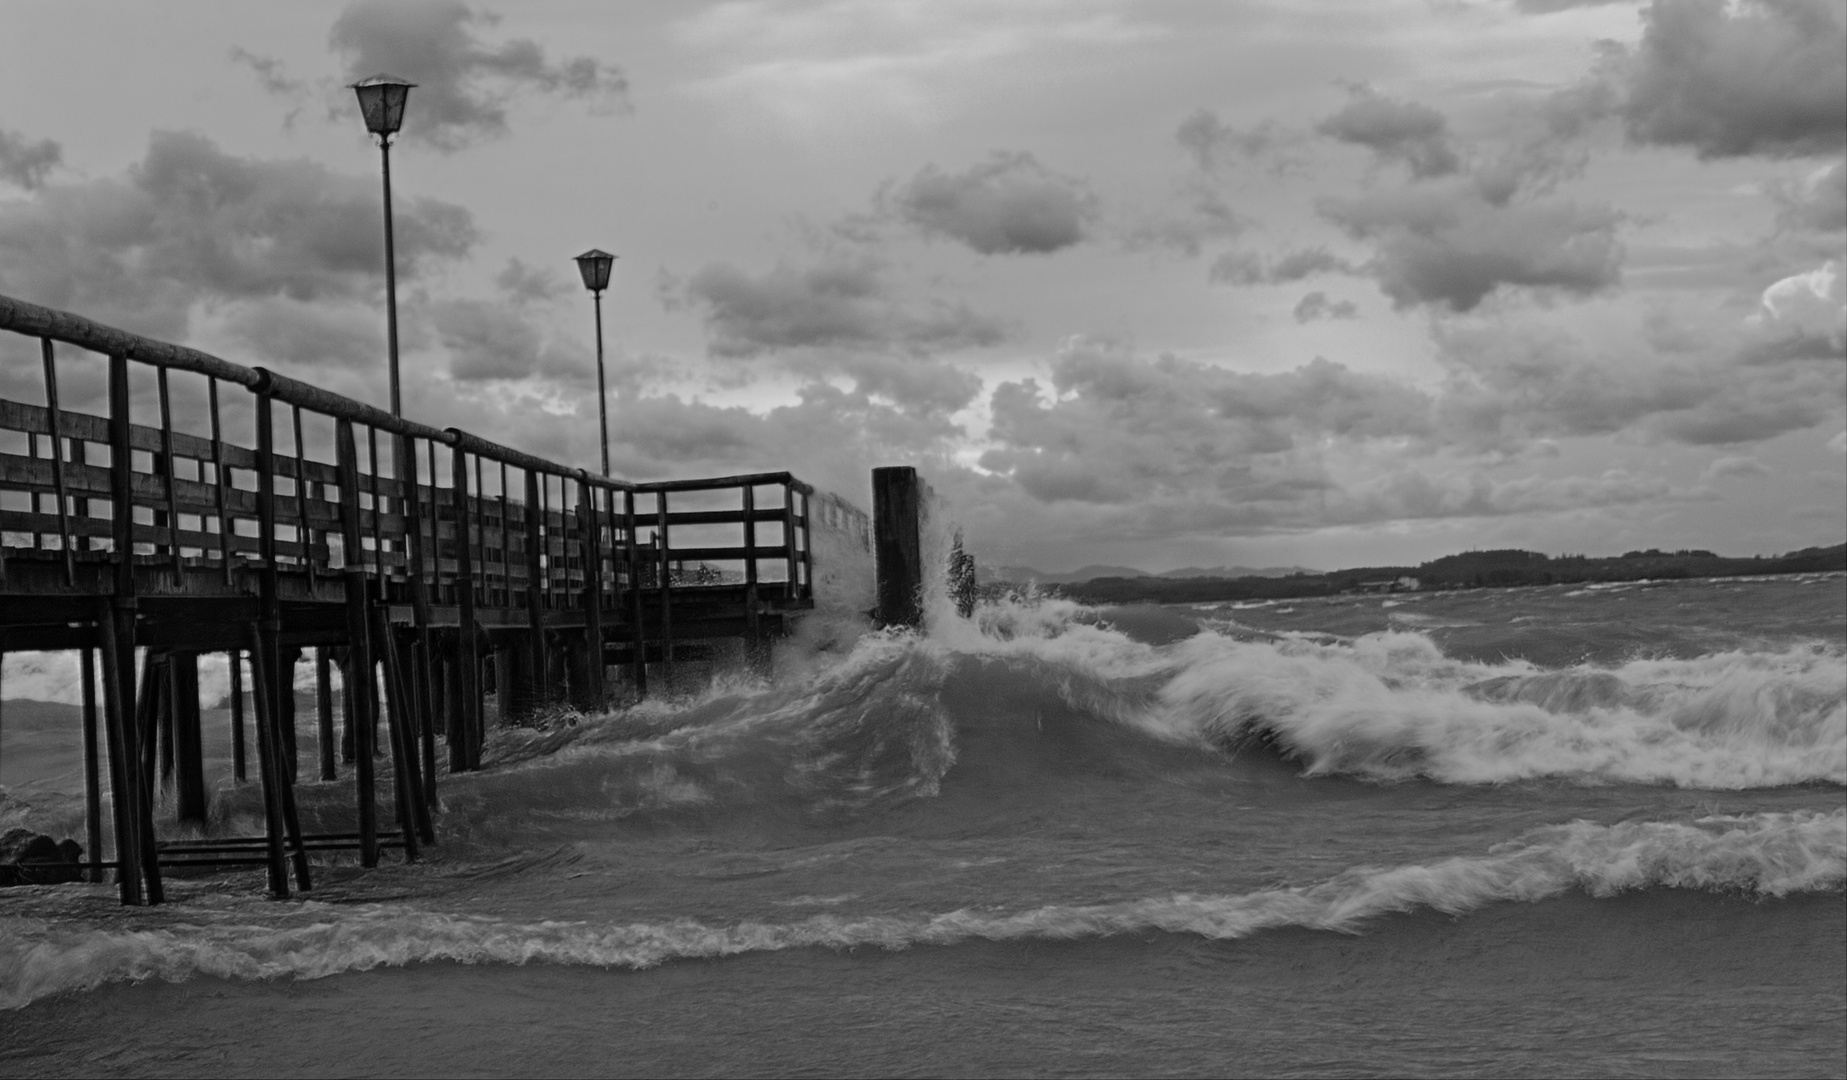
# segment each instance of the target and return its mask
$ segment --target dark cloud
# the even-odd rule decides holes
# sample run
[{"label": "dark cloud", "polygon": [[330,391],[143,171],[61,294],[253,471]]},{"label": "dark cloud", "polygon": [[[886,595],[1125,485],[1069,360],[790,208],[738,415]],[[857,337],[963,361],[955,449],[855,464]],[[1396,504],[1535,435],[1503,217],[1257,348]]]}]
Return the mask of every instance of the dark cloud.
[{"label": "dark cloud", "polygon": [[1247,220],[1231,208],[1219,195],[1208,189],[1196,187],[1186,192],[1180,205],[1152,215],[1128,227],[1123,234],[1123,244],[1131,250],[1162,248],[1179,251],[1196,258],[1205,243],[1238,235],[1247,228]]},{"label": "dark cloud", "polygon": [[1052,364],[1053,400],[1048,403],[1033,380],[1001,384],[992,395],[991,447],[980,460],[983,468],[1010,476],[1026,494],[1040,501],[1125,504],[1163,495],[1195,495],[1202,498],[1266,498],[1265,492],[1300,485],[1303,464],[1292,455],[1300,440],[1336,436],[1353,439],[1420,434],[1428,431],[1429,400],[1413,389],[1320,359],[1289,373],[1254,376],[1170,357],[1142,359],[1110,344],[1079,339],[1066,346]]},{"label": "dark cloud", "polygon": [[944,173],[931,165],[887,194],[894,214],[927,233],[950,237],[983,254],[1045,254],[1082,242],[1095,215],[1095,200],[1081,181],[1051,172],[1027,152],[997,152],[987,160],[957,174]]},{"label": "dark cloud", "polygon": [[996,343],[1005,335],[1000,324],[959,304],[934,303],[921,310],[907,308],[892,296],[876,262],[862,258],[832,258],[805,270],[783,264],[756,276],[728,263],[710,263],[693,274],[681,287],[684,299],[704,308],[713,356],[740,358],[784,350],[811,348],[846,348],[918,352]]},{"label": "dark cloud", "polygon": [[1384,292],[1401,308],[1437,303],[1459,312],[1471,310],[1498,288],[1523,287],[1584,296],[1615,286],[1620,276],[1621,250],[1614,233],[1620,217],[1607,206],[1546,197],[1508,204],[1489,202],[1472,182],[1460,181],[1372,191],[1351,199],[1323,199],[1319,211],[1355,238],[1374,243],[1377,253],[1372,267]]},{"label": "dark cloud", "polygon": [[326,299],[303,301],[281,296],[259,297],[234,306],[226,318],[227,329],[245,346],[288,367],[317,369],[338,368],[361,370],[382,367],[387,356],[382,311],[375,305],[346,303]]},{"label": "dark cloud", "polygon": [[251,70],[265,91],[275,96],[299,96],[308,90],[305,81],[288,76],[281,60],[253,53],[240,47],[234,47],[229,54],[233,61]]},{"label": "dark cloud", "polygon": [[1297,323],[1305,323],[1322,319],[1337,320],[1357,318],[1358,313],[1357,304],[1348,300],[1330,300],[1324,292],[1314,291],[1304,296],[1296,306],[1293,313]]},{"label": "dark cloud", "polygon": [[1847,142],[1847,25],[1840,0],[1743,0],[1733,6],[1724,0],[1655,0],[1646,11],[1644,38],[1619,71],[1624,95],[1619,110],[1630,138],[1641,143],[1690,147],[1704,158],[1752,155],[1799,156],[1838,152]]},{"label": "dark cloud", "polygon": [[1638,0],[1514,0],[1513,7],[1518,11],[1525,14],[1548,14],[1578,8],[1608,6],[1619,3],[1634,3]]},{"label": "dark cloud", "polygon": [[[297,301],[372,299],[383,282],[383,244],[375,179],[337,174],[309,161],[262,160],[230,156],[196,133],[153,134],[146,156],[122,177],[44,186],[25,199],[0,204],[0,289],[36,302],[71,309],[169,340],[184,336],[193,307],[280,296]],[[464,256],[473,248],[477,235],[470,213],[458,206],[431,199],[399,196],[395,205],[400,279],[413,284],[429,268]]]},{"label": "dark cloud", "polygon": [[0,129],[0,179],[27,190],[36,189],[43,184],[47,175],[62,164],[62,147],[51,139],[31,140],[16,132]]},{"label": "dark cloud", "polygon": [[1289,251],[1267,263],[1255,253],[1233,251],[1221,255],[1209,270],[1209,280],[1216,283],[1239,285],[1272,284],[1294,282],[1322,273],[1361,273],[1361,269],[1320,246]]},{"label": "dark cloud", "polygon": [[1838,414],[1847,385],[1847,370],[1837,359],[1808,352],[1765,359],[1764,345],[1779,340],[1789,329],[1762,319],[1739,322],[1732,316],[1691,310],[1654,316],[1642,326],[1595,327],[1579,332],[1531,319],[1446,323],[1436,327],[1440,361],[1452,371],[1437,410],[1446,440],[1479,450],[1530,445],[1533,439],[1629,434],[1695,445],[1732,445],[1754,442],[1819,424]]},{"label": "dark cloud", "polygon": [[1720,479],[1743,479],[1771,475],[1771,470],[1754,458],[1742,455],[1726,455],[1717,458],[1708,465],[1701,475],[1702,482],[1710,482]]},{"label": "dark cloud", "polygon": [[1368,147],[1383,160],[1405,164],[1416,179],[1443,176],[1458,172],[1463,164],[1453,145],[1444,115],[1420,103],[1394,101],[1366,88],[1358,88],[1342,109],[1319,123],[1315,130],[1329,138]]},{"label": "dark cloud", "polygon": [[1295,164],[1290,153],[1304,141],[1302,134],[1269,119],[1247,128],[1238,128],[1225,124],[1212,110],[1200,109],[1181,123],[1175,133],[1176,140],[1193,158],[1200,168],[1209,172],[1241,162],[1266,162],[1277,168],[1287,168]]},{"label": "dark cloud", "polygon": [[363,0],[346,8],[331,27],[330,44],[343,56],[350,81],[385,72],[418,84],[411,92],[402,136],[449,152],[507,133],[507,105],[519,95],[534,92],[586,100],[603,107],[625,107],[628,84],[621,68],[589,56],[555,61],[532,39],[518,38],[493,44],[480,35],[498,24],[498,17],[451,0]]},{"label": "dark cloud", "polygon": [[1836,232],[1847,228],[1847,161],[1835,163],[1811,176],[1804,183],[1776,191],[1775,196],[1780,205],[1778,221],[1784,228],[1818,232]]},{"label": "dark cloud", "polygon": [[504,268],[496,275],[495,284],[511,300],[518,303],[543,302],[560,298],[569,289],[561,273],[551,269],[534,267],[517,258],[510,258]]},{"label": "dark cloud", "polygon": [[686,400],[674,395],[653,395],[616,402],[610,417],[616,472],[636,479],[786,469],[822,489],[840,492],[862,505],[869,469],[899,461],[926,469],[947,461],[954,429],[939,417],[926,416],[880,401],[868,393],[817,383],[801,387],[795,403],[759,412]]}]

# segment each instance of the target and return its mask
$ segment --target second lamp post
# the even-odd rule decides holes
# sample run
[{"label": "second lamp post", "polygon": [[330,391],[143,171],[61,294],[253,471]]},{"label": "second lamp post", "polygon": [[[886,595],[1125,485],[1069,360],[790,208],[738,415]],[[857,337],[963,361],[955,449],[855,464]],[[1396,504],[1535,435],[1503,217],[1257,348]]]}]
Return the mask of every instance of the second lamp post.
[{"label": "second lamp post", "polygon": [[604,365],[604,351],[601,312],[601,293],[608,287],[615,255],[594,248],[574,258],[585,286],[594,293],[595,311],[599,417],[601,432],[601,453],[602,475],[610,477],[609,442]]}]

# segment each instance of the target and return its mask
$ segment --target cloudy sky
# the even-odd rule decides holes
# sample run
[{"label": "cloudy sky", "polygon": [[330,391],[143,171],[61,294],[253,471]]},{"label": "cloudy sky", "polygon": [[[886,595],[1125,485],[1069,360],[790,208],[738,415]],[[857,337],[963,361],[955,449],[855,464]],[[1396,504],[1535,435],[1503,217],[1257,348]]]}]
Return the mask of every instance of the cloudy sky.
[{"label": "cloudy sky", "polygon": [[[407,414],[595,468],[597,449],[592,311],[569,257],[593,245],[621,255],[606,304],[614,471],[636,479],[784,467],[864,504],[871,465],[922,465],[985,560],[1060,569],[1105,560],[1146,567],[1415,561],[1476,546],[1611,554],[1637,545],[1773,552],[1847,536],[1847,0],[1296,0],[595,3],[110,4],[0,0],[0,291],[385,402],[378,162],[345,83],[383,70],[417,83],[394,155]],[[0,345],[0,393],[33,398],[37,357],[12,340]]]}]

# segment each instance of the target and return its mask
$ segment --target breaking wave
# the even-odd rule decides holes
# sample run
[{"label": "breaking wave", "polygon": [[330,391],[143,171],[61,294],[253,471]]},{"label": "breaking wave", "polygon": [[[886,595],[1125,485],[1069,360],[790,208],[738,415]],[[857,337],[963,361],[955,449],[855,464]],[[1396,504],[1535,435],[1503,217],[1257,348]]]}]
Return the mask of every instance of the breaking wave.
[{"label": "breaking wave", "polygon": [[1266,741],[1314,774],[1342,773],[1387,780],[1417,777],[1462,784],[1498,783],[1536,777],[1559,777],[1588,782],[1641,782],[1716,789],[1762,788],[1815,782],[1847,783],[1847,665],[1839,648],[1800,645],[1776,652],[1725,652],[1689,659],[1646,659],[1609,667],[1584,665],[1548,670],[1523,662],[1488,664],[1451,659],[1421,633],[1385,632],[1342,643],[1299,639],[1247,643],[1205,633],[1178,646],[1157,706],[1132,719],[1168,737],[1200,737],[1233,748]]},{"label": "breaking wave", "polygon": [[1426,908],[1457,915],[1502,901],[1536,902],[1577,890],[1599,899],[1642,889],[1685,889],[1771,898],[1840,890],[1847,879],[1847,810],[1710,817],[1688,822],[1630,822],[1609,826],[1582,821],[1536,829],[1483,855],[1391,867],[1356,867],[1320,883],[1235,894],[1182,894],[1086,905],[1060,904],[1015,911],[966,908],[935,914],[826,914],[789,922],[748,921],[719,926],[689,919],[637,923],[527,922],[438,913],[401,905],[337,906],[303,902],[278,925],[258,926],[228,913],[221,922],[170,924],[153,930],[66,929],[48,918],[0,920],[0,1007],[16,1008],[51,995],[81,991],[115,981],[211,976],[236,979],[316,979],[346,972],[432,961],[515,964],[548,963],[643,969],[673,960],[820,946],[828,948],[945,946],[973,940],[1086,939],[1154,931],[1226,941],[1286,926],[1359,934],[1371,918]]}]

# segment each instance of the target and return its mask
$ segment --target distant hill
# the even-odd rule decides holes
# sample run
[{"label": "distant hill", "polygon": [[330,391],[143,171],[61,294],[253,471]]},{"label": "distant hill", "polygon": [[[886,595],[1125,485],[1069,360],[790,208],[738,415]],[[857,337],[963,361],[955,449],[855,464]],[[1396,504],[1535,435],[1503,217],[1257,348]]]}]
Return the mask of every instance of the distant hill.
[{"label": "distant hill", "polygon": [[1070,572],[1047,572],[1024,566],[978,567],[978,578],[984,582],[994,581],[1021,584],[1032,582],[1044,584],[1067,584],[1087,581],[1099,578],[1137,578],[1153,576],[1145,571],[1131,567],[1100,565],[1089,565]]},{"label": "distant hill", "polygon": [[1847,570],[1847,545],[1806,548],[1780,556],[1728,558],[1700,549],[1630,551],[1618,556],[1590,557],[1576,554],[1556,557],[1515,549],[1476,551],[1442,557],[1416,566],[1378,566],[1281,577],[1252,575],[1240,578],[1107,577],[1058,585],[1063,594],[1089,603],[1158,602],[1203,602],[1331,595],[1347,592],[1405,588],[1428,589],[1497,587],[1774,574]]},{"label": "distant hill", "polygon": [[1257,577],[1262,578],[1273,578],[1286,577],[1296,574],[1313,574],[1321,572],[1311,568],[1299,566],[1252,568],[1240,566],[1222,567],[1210,568],[1189,567],[1166,571],[1153,576],[1168,579],[1231,579]]}]

